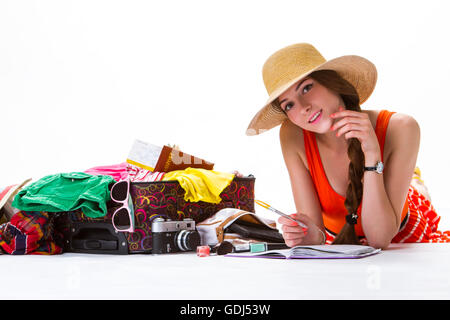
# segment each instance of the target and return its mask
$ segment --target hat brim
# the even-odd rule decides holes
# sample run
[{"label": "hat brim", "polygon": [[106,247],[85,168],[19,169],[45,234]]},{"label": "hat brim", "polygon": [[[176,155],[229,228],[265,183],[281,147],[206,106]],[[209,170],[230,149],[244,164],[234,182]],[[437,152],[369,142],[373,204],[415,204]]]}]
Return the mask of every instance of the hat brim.
[{"label": "hat brim", "polygon": [[265,105],[252,119],[245,134],[250,136],[257,135],[270,129],[282,123],[288,117],[281,111],[273,107],[272,104],[279,96],[293,85],[302,79],[308,76],[315,71],[324,70],[334,70],[342,77],[354,86],[358,94],[361,106],[370,96],[375,88],[377,77],[377,71],[375,65],[368,60],[362,57],[354,55],[347,55],[330,60],[293,79],[275,90],[268,99]]}]

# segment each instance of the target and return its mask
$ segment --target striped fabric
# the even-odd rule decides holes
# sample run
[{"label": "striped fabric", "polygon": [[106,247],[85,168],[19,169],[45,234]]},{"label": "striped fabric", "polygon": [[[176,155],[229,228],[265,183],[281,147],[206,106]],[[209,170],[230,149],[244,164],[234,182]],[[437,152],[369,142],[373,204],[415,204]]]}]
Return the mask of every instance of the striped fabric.
[{"label": "striped fabric", "polygon": [[127,163],[127,165],[126,169],[128,173],[128,176],[131,182],[147,182],[158,181],[162,180],[165,174],[165,172],[153,172],[137,166],[129,163]]},{"label": "striped fabric", "polygon": [[[450,231],[438,231],[438,224],[441,218],[436,212],[433,206],[429,200],[412,186],[410,186],[408,192],[407,198],[409,211],[396,236],[392,239],[391,243],[435,243],[450,242]],[[333,242],[336,235],[328,230],[326,230],[327,239],[326,243],[329,244]],[[360,240],[363,244],[367,244],[366,238],[360,238]]]}]

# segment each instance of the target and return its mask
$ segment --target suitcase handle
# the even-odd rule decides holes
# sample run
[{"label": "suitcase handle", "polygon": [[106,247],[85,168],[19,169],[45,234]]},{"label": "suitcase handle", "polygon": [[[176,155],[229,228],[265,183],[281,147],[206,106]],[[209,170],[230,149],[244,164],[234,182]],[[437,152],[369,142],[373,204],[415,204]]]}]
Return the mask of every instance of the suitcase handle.
[{"label": "suitcase handle", "polygon": [[117,250],[118,246],[118,242],[116,241],[101,240],[89,239],[75,239],[73,242],[73,248],[76,249],[97,250]]},{"label": "suitcase handle", "polygon": [[117,232],[112,225],[112,223],[100,222],[73,222],[70,228],[70,233],[68,239],[67,238],[68,251],[79,253],[108,254],[128,254],[128,243],[124,232]]}]

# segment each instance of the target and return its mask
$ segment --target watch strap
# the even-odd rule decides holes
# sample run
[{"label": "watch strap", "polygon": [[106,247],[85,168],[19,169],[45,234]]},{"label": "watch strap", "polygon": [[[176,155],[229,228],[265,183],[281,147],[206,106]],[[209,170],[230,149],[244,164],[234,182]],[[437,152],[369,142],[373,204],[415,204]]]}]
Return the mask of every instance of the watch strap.
[{"label": "watch strap", "polygon": [[379,161],[376,166],[366,167],[364,167],[364,171],[374,171],[380,174],[381,173],[382,173],[384,169],[384,165],[383,162]]}]

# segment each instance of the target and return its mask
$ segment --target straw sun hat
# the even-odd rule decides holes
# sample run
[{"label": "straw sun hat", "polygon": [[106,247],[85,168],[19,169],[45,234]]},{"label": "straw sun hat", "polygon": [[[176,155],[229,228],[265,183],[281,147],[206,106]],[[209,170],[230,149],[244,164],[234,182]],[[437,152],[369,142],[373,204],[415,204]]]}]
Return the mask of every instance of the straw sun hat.
[{"label": "straw sun hat", "polygon": [[276,52],[268,58],[263,67],[263,80],[269,95],[269,98],[264,106],[254,117],[251,121],[246,132],[247,136],[256,135],[268,130],[282,123],[287,117],[282,111],[272,105],[272,102],[277,99],[280,95],[298,81],[315,71],[322,70],[331,70],[335,71],[342,77],[354,86],[359,96],[360,104],[367,100],[373,91],[377,80],[377,71],[375,65],[368,60],[362,57],[354,55],[348,55],[340,57],[327,61],[314,46],[306,43],[299,43],[284,48]]}]

